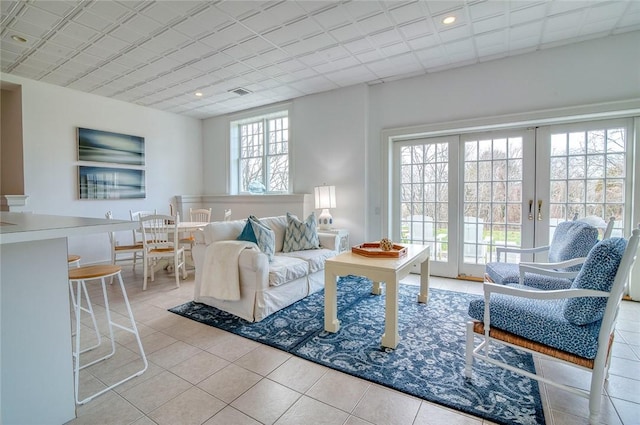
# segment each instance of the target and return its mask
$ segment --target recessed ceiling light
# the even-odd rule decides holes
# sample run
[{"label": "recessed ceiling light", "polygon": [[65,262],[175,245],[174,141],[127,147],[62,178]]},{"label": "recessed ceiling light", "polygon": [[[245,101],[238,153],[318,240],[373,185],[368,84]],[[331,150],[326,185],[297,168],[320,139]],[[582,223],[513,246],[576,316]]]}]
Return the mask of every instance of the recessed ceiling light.
[{"label": "recessed ceiling light", "polygon": [[201,92],[196,92],[195,95],[197,97],[202,97],[203,95],[203,93]]},{"label": "recessed ceiling light", "polygon": [[28,42],[27,41],[27,39],[23,37],[17,35],[13,35],[12,34],[11,39],[17,42],[24,43]]},{"label": "recessed ceiling light", "polygon": [[452,16],[447,16],[442,20],[443,24],[448,25],[449,25],[455,22],[456,21],[456,17],[451,15]]}]

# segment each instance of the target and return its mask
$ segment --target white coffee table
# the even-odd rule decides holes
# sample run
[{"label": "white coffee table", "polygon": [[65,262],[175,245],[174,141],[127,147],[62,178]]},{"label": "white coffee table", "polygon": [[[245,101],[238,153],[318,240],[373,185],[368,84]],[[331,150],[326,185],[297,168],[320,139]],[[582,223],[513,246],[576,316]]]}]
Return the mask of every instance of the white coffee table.
[{"label": "white coffee table", "polygon": [[381,345],[390,348],[396,348],[399,340],[398,327],[398,282],[408,275],[414,265],[421,264],[420,290],[417,302],[424,303],[428,302],[430,250],[429,246],[410,244],[401,244],[407,248],[407,254],[399,258],[375,258],[358,255],[348,251],[325,261],[325,330],[334,333],[340,329],[340,322],[337,316],[337,280],[339,276],[351,275],[365,276],[373,281],[372,294],[381,294],[381,282],[386,283],[385,322],[385,327]]}]

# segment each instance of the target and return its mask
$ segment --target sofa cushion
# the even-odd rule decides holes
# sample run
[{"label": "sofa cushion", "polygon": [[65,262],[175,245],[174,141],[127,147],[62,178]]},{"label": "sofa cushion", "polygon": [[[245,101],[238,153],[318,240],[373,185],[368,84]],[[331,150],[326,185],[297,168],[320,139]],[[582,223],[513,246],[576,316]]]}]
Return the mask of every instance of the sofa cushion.
[{"label": "sofa cushion", "polygon": [[312,212],[305,220],[304,222],[300,221],[296,216],[290,213],[287,213],[287,228],[286,226],[283,248],[284,253],[311,249],[315,249],[319,248],[319,241],[317,231],[317,220],[314,212]]},{"label": "sofa cushion", "polygon": [[256,218],[254,216],[250,216],[248,221],[250,222],[257,241],[257,245],[262,252],[266,254],[270,262],[273,261],[275,250],[275,236],[274,232]]},{"label": "sofa cushion", "polygon": [[273,260],[269,266],[269,286],[278,286],[299,278],[307,276],[309,271],[309,266],[307,262],[301,259],[280,254],[274,256]]},{"label": "sofa cushion", "polygon": [[335,256],[336,252],[328,249],[321,248],[321,249],[306,250],[300,251],[296,251],[288,253],[283,253],[282,256],[288,256],[301,259],[307,261],[309,265],[309,273],[314,273],[317,271],[324,270],[325,260],[334,256]]},{"label": "sofa cushion", "polygon": [[251,220],[248,219],[245,226],[240,234],[236,239],[240,241],[246,241],[253,242],[257,244],[257,240],[255,235],[251,221]]},{"label": "sofa cushion", "polygon": [[[626,248],[626,239],[615,237],[600,241],[590,252],[583,266],[571,285],[571,289],[587,289],[610,292],[620,263]],[[566,300],[564,311],[564,317],[574,325],[584,325],[598,321],[603,318],[608,298],[602,297],[579,297]]]}]

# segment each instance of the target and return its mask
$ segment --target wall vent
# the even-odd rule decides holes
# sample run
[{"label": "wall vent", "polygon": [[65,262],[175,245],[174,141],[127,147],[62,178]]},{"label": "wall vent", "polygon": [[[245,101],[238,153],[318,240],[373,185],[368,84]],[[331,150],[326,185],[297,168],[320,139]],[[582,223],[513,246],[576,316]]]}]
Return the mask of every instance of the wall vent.
[{"label": "wall vent", "polygon": [[243,96],[251,93],[252,92],[248,90],[240,87],[238,88],[237,88],[229,90],[229,92],[230,92]]}]

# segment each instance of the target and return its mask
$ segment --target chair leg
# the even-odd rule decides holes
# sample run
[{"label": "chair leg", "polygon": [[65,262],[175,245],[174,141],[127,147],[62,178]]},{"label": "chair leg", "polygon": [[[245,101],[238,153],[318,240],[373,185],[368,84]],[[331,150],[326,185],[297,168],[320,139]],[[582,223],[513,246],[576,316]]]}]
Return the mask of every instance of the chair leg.
[{"label": "chair leg", "polygon": [[469,321],[466,325],[466,336],[465,359],[465,375],[468,379],[472,377],[473,360],[474,340],[473,322]]},{"label": "chair leg", "polygon": [[148,256],[146,255],[144,255],[143,260],[143,291],[147,289],[148,269]]},{"label": "chair leg", "polygon": [[179,280],[180,276],[180,264],[179,259],[180,261],[179,253],[175,247],[174,248],[174,271],[176,284],[176,288],[179,288],[180,286]]},{"label": "chair leg", "polygon": [[[92,306],[84,281],[76,281],[77,286],[81,284],[87,304],[86,308],[82,306],[82,294],[78,299],[74,293],[73,281],[69,280],[69,287],[72,305],[75,313],[76,310],[80,310],[80,316],[82,311],[86,312],[90,315],[96,335],[97,342],[96,344],[81,351],[83,353],[91,350],[97,347],[101,344],[101,336]],[[73,331],[72,336],[74,336],[77,334]]]},{"label": "chair leg", "polygon": [[597,359],[594,365],[592,372],[589,394],[589,424],[599,424],[602,396],[602,392],[604,387],[605,377],[608,372],[606,363],[608,363],[608,358],[603,365],[599,365]]}]

